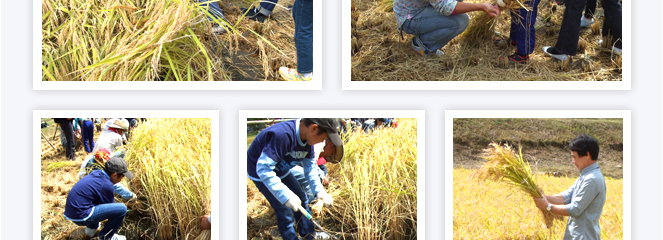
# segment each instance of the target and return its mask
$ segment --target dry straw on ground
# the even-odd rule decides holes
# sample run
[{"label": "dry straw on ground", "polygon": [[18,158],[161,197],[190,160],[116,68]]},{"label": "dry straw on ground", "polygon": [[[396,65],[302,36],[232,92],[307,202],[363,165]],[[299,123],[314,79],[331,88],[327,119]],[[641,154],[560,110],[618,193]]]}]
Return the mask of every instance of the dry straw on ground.
[{"label": "dry straw on ground", "polygon": [[[280,7],[276,8],[271,20],[263,24],[259,24],[244,17],[238,7],[250,7],[253,3],[212,0],[211,2],[219,2],[229,23],[229,32],[223,35],[210,34],[212,25],[202,11],[205,7],[187,0],[146,1],[142,0],[43,0],[42,5],[42,80],[47,81],[208,81],[249,80],[278,80],[277,68],[281,66],[296,67],[296,57],[293,39],[295,25],[289,12]],[[280,6],[288,6],[293,0],[279,2]]]},{"label": "dry straw on ground", "polygon": [[127,147],[127,154],[126,159],[135,175],[132,185],[139,197],[147,200],[147,205],[152,214],[152,219],[157,227],[157,235],[161,239],[193,239],[202,234],[199,226],[198,217],[209,213],[211,208],[211,119],[150,119],[132,130],[130,143]]},{"label": "dry straw on ground", "polygon": [[[469,12],[471,28],[453,40],[443,48],[445,55],[441,57],[423,58],[415,54],[410,48],[411,35],[403,33],[404,40],[401,38],[391,5],[394,1],[372,0],[364,1],[352,0],[351,12],[352,46],[352,81],[359,81],[622,81],[620,57],[612,54],[609,48],[600,46],[601,35],[594,30],[588,29],[581,30],[580,39],[585,42],[584,51],[579,51],[572,62],[559,63],[543,53],[541,47],[555,45],[563,16],[563,7],[558,6],[552,1],[542,1],[538,8],[538,16],[535,25],[537,38],[535,47],[529,63],[524,65],[506,64],[497,59],[513,54],[516,47],[505,46],[499,47],[493,43],[492,39],[507,37],[510,29],[509,11],[504,11],[493,24],[487,20],[482,12]],[[597,23],[603,21],[602,8],[598,8],[596,16]],[[507,8],[513,9],[517,3],[512,1]],[[479,0],[469,0],[465,2],[486,2]],[[582,66],[591,62],[591,68]],[[482,28],[472,30],[473,26]],[[501,34],[492,34],[495,30]]]},{"label": "dry straw on ground", "polygon": [[[482,167],[474,173],[474,177],[484,180],[487,179],[504,182],[514,186],[523,191],[533,198],[542,198],[544,194],[543,190],[537,185],[536,178],[530,167],[529,162],[524,159],[522,155],[522,149],[518,153],[508,145],[501,146],[495,143],[491,143],[489,148],[485,149],[482,156],[486,161]],[[563,216],[554,214],[548,211],[541,210],[545,224],[547,228],[552,228],[555,220],[563,220]]]}]

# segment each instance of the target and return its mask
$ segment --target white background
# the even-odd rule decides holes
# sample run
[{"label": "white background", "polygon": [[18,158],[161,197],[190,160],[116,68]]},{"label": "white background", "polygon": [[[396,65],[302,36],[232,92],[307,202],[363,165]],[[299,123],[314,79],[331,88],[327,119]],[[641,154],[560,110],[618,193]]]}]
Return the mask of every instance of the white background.
[{"label": "white background", "polygon": [[662,239],[662,166],[661,161],[662,131],[662,71],[661,0],[632,0],[632,86],[630,91],[499,91],[341,91],[341,0],[323,0],[323,15],[322,32],[324,81],[322,91],[95,91],[32,91],[32,1],[13,1],[3,0],[1,10],[1,103],[1,125],[0,218],[0,238],[5,239],[29,239],[32,231],[32,129],[32,110],[141,109],[166,110],[183,109],[220,111],[220,196],[219,217],[214,227],[220,230],[221,239],[239,239],[239,224],[237,219],[239,182],[238,166],[246,160],[239,159],[237,138],[238,110],[286,109],[290,110],[325,109],[426,110],[426,115],[426,218],[426,236],[430,239],[443,239],[444,220],[444,110],[588,110],[632,110],[632,239]]}]

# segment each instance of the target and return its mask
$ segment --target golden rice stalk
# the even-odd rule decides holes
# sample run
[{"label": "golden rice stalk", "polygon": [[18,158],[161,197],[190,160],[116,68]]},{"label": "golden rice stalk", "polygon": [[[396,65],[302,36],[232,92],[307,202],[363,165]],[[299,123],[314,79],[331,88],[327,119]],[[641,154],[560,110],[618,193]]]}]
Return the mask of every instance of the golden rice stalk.
[{"label": "golden rice stalk", "polygon": [[200,234],[201,235],[197,235],[199,236],[194,239],[195,240],[210,240],[211,238],[211,230],[202,230]]},{"label": "golden rice stalk", "polygon": [[127,147],[127,154],[125,158],[135,175],[132,186],[139,183],[140,187],[136,194],[147,199],[147,203],[151,208],[153,219],[157,226],[158,235],[160,239],[184,239],[199,235],[201,230],[198,223],[198,217],[210,213],[211,189],[211,119],[190,119],[178,118],[176,119],[150,119],[132,130],[130,142]]},{"label": "golden rice stalk", "polygon": [[[471,177],[483,180],[487,179],[495,181],[501,181],[517,187],[534,198],[542,198],[544,195],[543,190],[537,185],[535,176],[530,167],[528,161],[524,160],[521,147],[518,153],[509,145],[500,146],[498,143],[491,143],[489,148],[485,149],[481,157],[487,161]],[[547,228],[551,228],[555,220],[561,220],[564,218],[560,215],[557,215],[547,211],[541,211]]]},{"label": "golden rice stalk", "polygon": [[[463,39],[470,42],[475,43],[487,40],[492,40],[493,32],[493,28],[498,21],[504,21],[501,17],[504,12],[515,13],[518,19],[512,19],[512,21],[516,21],[517,24],[521,24],[522,17],[519,15],[518,11],[524,8],[530,10],[532,10],[523,4],[524,1],[518,0],[503,0],[505,6],[500,8],[501,14],[496,17],[492,17],[488,15],[484,12],[479,12],[475,17],[471,19],[471,22],[467,29],[463,33]],[[492,5],[496,5],[498,0],[491,0],[490,3]]]},{"label": "golden rice stalk", "polygon": [[[346,234],[352,234],[354,239],[411,239],[417,228],[417,119],[397,119],[398,128],[379,128],[371,133],[367,134],[360,130],[348,133],[344,138],[348,141],[344,145],[345,152],[343,161],[339,164],[327,164],[331,182],[327,192],[335,198],[334,204],[329,210],[328,216],[341,223],[339,230]],[[328,211],[323,208],[322,215]]]}]

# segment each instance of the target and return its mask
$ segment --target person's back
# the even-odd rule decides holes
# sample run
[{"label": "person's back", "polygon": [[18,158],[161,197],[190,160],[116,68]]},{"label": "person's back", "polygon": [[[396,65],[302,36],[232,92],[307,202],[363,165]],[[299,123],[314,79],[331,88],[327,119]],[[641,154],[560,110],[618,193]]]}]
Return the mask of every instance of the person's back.
[{"label": "person's back", "polygon": [[84,219],[89,215],[95,205],[114,202],[114,187],[108,176],[101,170],[96,170],[79,180],[70,191],[67,196],[64,215],[70,219]]},{"label": "person's back", "polygon": [[116,148],[123,146],[123,140],[121,135],[109,129],[101,133],[94,144],[95,146],[94,150],[92,151],[93,153],[102,148],[108,149],[110,152],[114,152],[118,149]]}]

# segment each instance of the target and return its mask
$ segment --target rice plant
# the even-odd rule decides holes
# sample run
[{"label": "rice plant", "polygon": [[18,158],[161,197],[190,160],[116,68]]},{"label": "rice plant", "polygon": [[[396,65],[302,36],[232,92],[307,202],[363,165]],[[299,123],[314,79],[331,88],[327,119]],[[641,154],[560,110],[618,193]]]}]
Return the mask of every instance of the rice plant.
[{"label": "rice plant", "polygon": [[131,184],[140,198],[145,198],[157,230],[157,236],[161,239],[193,239],[202,234],[207,234],[199,228],[198,217],[210,213],[211,189],[211,119],[150,119],[132,130],[130,141],[125,159],[136,176]]},{"label": "rice plant", "polygon": [[[522,157],[522,148],[517,154],[511,146],[507,145],[501,146],[495,143],[491,143],[489,148],[485,149],[482,158],[486,161],[479,170],[477,170],[473,176],[479,179],[487,179],[504,182],[516,187],[534,198],[542,198],[544,193],[537,183],[536,178],[531,169],[528,162]],[[550,212],[541,210],[546,227],[551,228],[555,220],[563,220],[562,216]]]},{"label": "rice plant", "polygon": [[346,235],[351,235],[353,239],[416,239],[417,217],[417,128],[416,119],[398,119],[398,128],[380,128],[369,134],[361,132],[351,132],[344,137],[347,142],[344,146],[345,150],[343,163],[329,166],[332,183],[329,192],[335,199],[334,205],[329,210],[325,210],[325,214],[340,223],[335,230]]},{"label": "rice plant", "polygon": [[[542,228],[543,223],[538,216],[540,212],[534,205],[531,197],[526,194],[519,194],[520,192],[509,185],[492,181],[486,181],[479,184],[471,176],[475,174],[475,170],[460,168],[453,168],[453,239],[561,239],[565,230],[565,224],[555,224],[551,229]],[[606,176],[607,197],[599,223],[601,228],[601,238],[610,240],[623,239],[623,218],[624,210],[623,179],[614,179]],[[545,182],[545,191],[550,194],[557,194],[569,188],[575,181],[577,177],[557,177],[542,175],[536,178],[541,182]]]},{"label": "rice plant", "polygon": [[[212,23],[207,20],[208,12],[205,5],[187,0],[169,0],[157,1],[135,0],[43,0],[42,8],[42,81],[225,81],[230,81],[232,77],[228,69],[233,62],[230,57],[237,50],[239,38],[248,41],[246,35],[255,35],[257,40],[250,40],[264,45],[284,56],[284,53],[266,38],[245,26],[240,26],[243,16],[233,23],[217,19]],[[211,33],[212,24],[225,25],[229,33],[219,36]],[[210,0],[212,4],[221,0]],[[248,34],[244,34],[239,30],[246,30]]]}]

